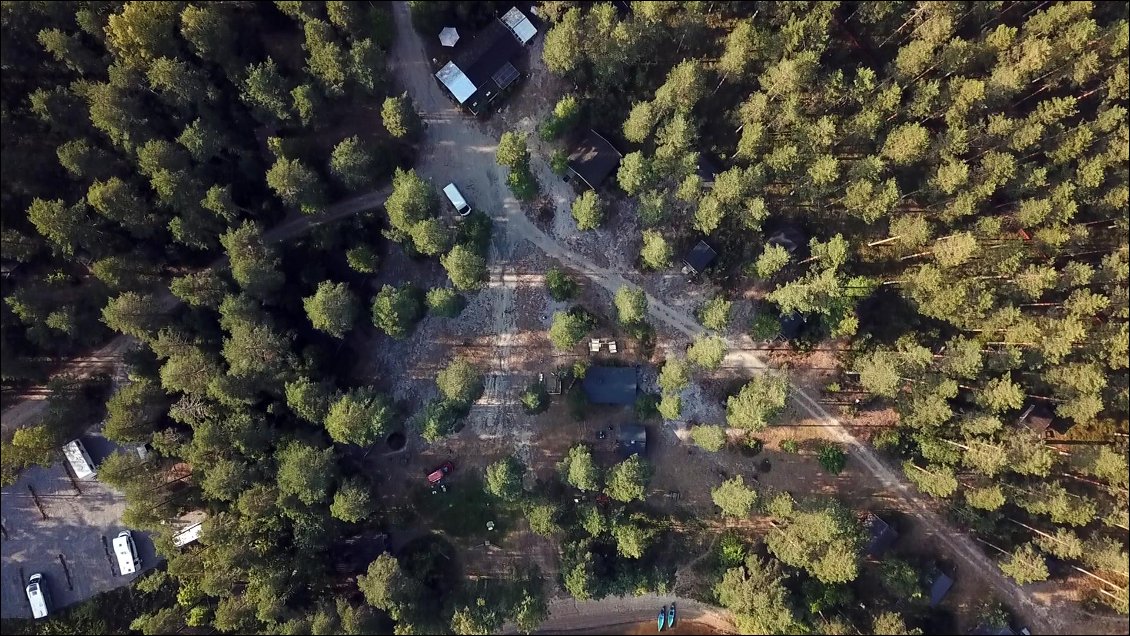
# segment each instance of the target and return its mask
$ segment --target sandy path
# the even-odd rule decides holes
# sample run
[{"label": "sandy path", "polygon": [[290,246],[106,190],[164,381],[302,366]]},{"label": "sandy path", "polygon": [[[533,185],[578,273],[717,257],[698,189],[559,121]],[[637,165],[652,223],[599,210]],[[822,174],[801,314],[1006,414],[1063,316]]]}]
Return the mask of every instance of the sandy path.
[{"label": "sandy path", "polygon": [[[617,272],[599,266],[555,240],[530,222],[505,186],[506,169],[495,164],[494,153],[498,142],[481,132],[474,122],[464,117],[443,93],[434,79],[418,34],[410,25],[406,3],[398,2],[393,6],[398,35],[389,64],[410,93],[428,126],[417,171],[435,183],[457,182],[474,207],[491,214],[496,226],[490,254],[495,265],[491,288],[500,294],[493,316],[499,351],[495,358],[497,371],[488,378],[484,422],[505,423],[508,406],[513,402],[507,374],[514,324],[512,314],[514,286],[505,275],[505,265],[518,241],[525,240],[613,293],[622,286],[639,287]],[[968,536],[951,527],[922,502],[919,495],[805,391],[794,387],[791,392],[797,404],[853,450],[851,457],[858,460],[874,478],[903,502],[951,554],[987,581],[1020,613],[1033,632],[1064,632],[1064,615],[1075,611],[1057,607],[1056,616],[1001,573]],[[290,219],[266,234],[270,241],[281,241],[301,233],[318,224],[338,219],[383,203],[387,188],[336,204],[317,217]],[[637,612],[636,600],[622,599],[612,606],[607,598],[567,619],[562,608],[550,621],[563,620],[557,629],[582,629],[634,620],[623,612]],[[649,312],[655,320],[691,338],[706,331],[692,316],[648,293]],[[730,350],[724,363],[727,367],[762,371],[768,366],[755,352],[744,349],[754,345],[747,336],[727,339]],[[4,431],[35,418],[46,403],[40,400],[17,404],[3,413]],[[639,597],[639,620],[645,620],[661,598]],[[119,336],[97,352],[106,355],[121,351],[128,339]],[[533,158],[535,173],[545,174],[547,168],[543,159]],[[87,357],[67,365],[63,372],[83,369]],[[555,627],[547,622],[546,631]]]},{"label": "sandy path", "polygon": [[[415,171],[438,188],[450,182],[456,183],[473,208],[491,216],[494,224],[489,256],[489,284],[482,294],[490,294],[491,319],[489,328],[495,337],[495,348],[484,382],[484,394],[471,410],[470,423],[479,438],[495,438],[507,433],[514,419],[510,413],[516,401],[516,389],[511,386],[511,362],[516,332],[515,296],[518,281],[513,272],[514,236],[509,230],[508,219],[524,216],[520,205],[505,185],[506,170],[495,163],[496,141],[479,132],[441,91],[435,79],[422,42],[412,26],[406,5],[398,2],[392,11],[398,34],[389,60],[394,60],[400,85],[409,92],[422,119],[426,124]],[[451,213],[445,201],[441,201],[441,217]]]},{"label": "sandy path", "polygon": [[[736,633],[725,611],[693,600],[652,594],[633,597],[609,597],[600,600],[578,601],[571,598],[560,598],[549,601],[549,615],[535,633],[554,633],[577,632],[650,621],[654,622],[659,608],[673,601],[677,604],[677,620],[681,623],[695,623],[707,626],[715,633]],[[512,625],[506,625],[501,633],[517,633]]]},{"label": "sandy path", "polygon": [[[558,242],[530,221],[505,188],[505,169],[494,164],[493,155],[497,142],[480,131],[473,121],[463,119],[436,83],[426,62],[419,36],[410,25],[406,3],[397,2],[394,11],[398,27],[398,50],[415,48],[419,56],[419,75],[409,73],[407,87],[429,122],[430,159],[442,152],[441,162],[447,174],[463,180],[472,193],[473,203],[482,209],[484,200],[490,202],[497,229],[508,235],[505,244],[511,245],[517,240],[529,241],[547,255],[560,261],[612,293],[624,286],[639,288],[620,273],[600,266]],[[842,423],[802,389],[793,386],[791,393],[797,404],[852,450],[851,455],[881,484],[901,501],[954,557],[992,585],[1021,615],[1031,629],[1041,632],[1064,632],[1063,608],[1058,608],[1056,616],[1001,573],[997,565],[980,550],[969,536],[951,527],[928,507],[915,490],[883,463],[872,450],[849,433]],[[707,332],[693,317],[648,293],[649,312],[654,320],[688,337]],[[723,364],[728,367],[760,371],[768,368],[766,362],[749,348],[755,346],[750,337],[742,336],[727,338],[729,352]],[[533,157],[534,174],[546,174],[548,169],[544,159]],[[397,66],[409,71],[418,65],[401,57]],[[418,169],[426,174],[437,163],[426,159]],[[589,621],[588,615],[581,613],[577,618]],[[483,186],[494,186],[496,192],[492,193]],[[500,329],[500,343],[506,338]],[[624,622],[622,615],[616,622]]]}]

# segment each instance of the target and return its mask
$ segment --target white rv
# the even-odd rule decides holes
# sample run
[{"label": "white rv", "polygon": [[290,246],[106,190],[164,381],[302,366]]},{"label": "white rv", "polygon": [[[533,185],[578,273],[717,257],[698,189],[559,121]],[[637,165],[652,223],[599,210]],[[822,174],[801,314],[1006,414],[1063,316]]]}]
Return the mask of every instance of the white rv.
[{"label": "white rv", "polygon": [[135,573],[141,564],[137,554],[136,547],[130,531],[126,530],[113,539],[112,543],[115,555],[117,559],[119,568],[119,573],[124,576]]},{"label": "white rv", "polygon": [[64,445],[62,450],[75,475],[79,479],[87,479],[93,477],[96,473],[94,464],[80,440],[76,439]]},{"label": "white rv", "polygon": [[468,203],[457,187],[454,183],[449,183],[443,189],[444,193],[457,212],[459,216],[463,217],[469,215],[472,210]]},{"label": "white rv", "polygon": [[46,586],[46,581],[41,573],[36,573],[31,575],[25,589],[32,610],[33,618],[38,619],[44,618],[49,614],[50,600],[49,592]]}]

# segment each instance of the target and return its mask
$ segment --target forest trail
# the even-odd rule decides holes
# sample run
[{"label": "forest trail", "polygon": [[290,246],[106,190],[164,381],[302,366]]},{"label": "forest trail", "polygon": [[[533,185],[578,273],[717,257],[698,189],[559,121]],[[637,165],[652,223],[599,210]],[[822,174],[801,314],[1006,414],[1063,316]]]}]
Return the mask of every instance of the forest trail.
[{"label": "forest trail", "polygon": [[[608,597],[598,600],[578,601],[570,597],[552,599],[548,604],[548,616],[534,633],[545,634],[555,634],[576,632],[587,633],[600,633],[599,629],[622,628],[650,621],[653,630],[657,610],[673,601],[677,604],[679,624],[696,623],[709,631],[693,632],[723,634],[736,633],[726,611],[691,599],[665,595],[647,594],[633,597]],[[505,625],[501,631],[504,635],[518,633],[513,625]]]},{"label": "forest trail", "polygon": [[[330,206],[324,212],[310,216],[292,215],[276,226],[264,233],[263,238],[266,243],[280,243],[301,235],[322,224],[333,222],[382,205],[391,191],[391,185],[355,196]],[[138,343],[132,336],[119,335],[95,351],[68,361],[53,373],[53,377],[68,377],[80,380],[90,378],[102,373],[118,374],[123,354]],[[0,416],[0,428],[5,439],[19,428],[33,424],[41,418],[46,407],[49,394],[45,386],[30,387],[27,395],[20,401],[6,408]],[[165,288],[157,293],[157,302],[162,312],[169,313],[182,303]],[[228,258],[224,256],[211,263],[209,268],[214,269],[228,267]]]},{"label": "forest trail", "polygon": [[[949,552],[994,587],[1024,618],[1028,626],[1035,631],[1062,633],[1064,622],[1051,615],[1048,608],[1032,599],[1024,590],[1004,576],[994,561],[986,556],[967,534],[955,529],[935,513],[912,487],[887,467],[871,448],[853,436],[839,420],[826,411],[820,403],[801,388],[792,385],[789,392],[795,401],[805,412],[818,421],[849,449],[849,461],[857,461],[887,490],[901,501],[904,509],[912,513]],[[559,243],[536,227],[524,216],[508,221],[507,227],[545,252],[614,294],[621,286],[639,287],[619,274],[600,267]],[[648,293],[648,312],[655,320],[689,337],[709,333],[693,317]],[[723,364],[732,369],[745,369],[755,373],[769,368],[766,362],[751,349],[757,345],[747,336],[725,338],[728,352]]]},{"label": "forest trail", "polygon": [[[472,191],[472,204],[483,208],[483,201],[491,202],[496,233],[508,234],[505,245],[512,246],[522,239],[614,294],[621,286],[640,288],[618,272],[601,267],[562,244],[533,224],[506,189],[506,170],[493,161],[498,141],[483,133],[475,121],[462,115],[434,80],[419,33],[411,26],[406,2],[396,2],[393,9],[399,36],[391,59],[396,69],[406,71],[401,78],[428,125],[429,149],[416,169],[425,176],[445,181],[459,179]],[[1063,610],[1053,617],[1047,608],[1002,574],[995,562],[984,554],[968,535],[954,528],[934,512],[917,492],[883,463],[871,449],[855,437],[803,389],[791,387],[791,394],[796,403],[850,449],[849,462],[856,461],[899,500],[959,562],[987,582],[1018,611],[1026,625],[1036,633],[1061,633],[1064,629]],[[695,318],[648,293],[648,312],[655,320],[689,337],[707,333]],[[765,361],[751,349],[755,344],[750,337],[726,338],[728,351],[725,366],[759,372],[769,368]],[[534,174],[546,174],[545,160],[532,156]],[[577,629],[581,626],[565,620],[556,629]],[[414,53],[420,57],[415,63],[403,57]],[[437,160],[446,172],[436,174]],[[585,618],[588,626],[599,626]]]},{"label": "forest trail", "polygon": [[[393,6],[398,36],[388,64],[411,95],[428,126],[416,171],[440,184],[453,180],[466,187],[471,204],[493,214],[496,238],[492,239],[492,256],[506,261],[519,241],[527,241],[612,293],[624,286],[639,287],[617,272],[601,267],[563,245],[534,225],[505,187],[506,170],[493,161],[497,142],[481,131],[475,122],[460,114],[434,80],[419,34],[410,25],[406,3],[398,2]],[[981,551],[969,536],[955,529],[930,509],[927,502],[868,447],[849,433],[840,422],[804,391],[793,386],[792,395],[800,407],[823,425],[850,449],[849,462],[857,462],[900,501],[960,563],[989,583],[1019,614],[1029,628],[1038,633],[1063,633],[1074,610],[1058,607],[1055,614],[1002,574],[996,564]],[[389,193],[388,187],[341,201],[315,216],[290,218],[263,235],[268,242],[285,241],[323,223],[338,220],[382,204]],[[133,340],[121,335],[89,355],[70,361],[56,374],[88,377],[113,366]],[[648,293],[649,312],[656,321],[690,337],[708,332],[693,317]],[[757,372],[769,367],[753,350],[749,336],[727,339],[728,352],[725,365]],[[0,419],[5,434],[38,418],[47,404],[43,399],[29,399],[5,409]],[[500,370],[505,370],[509,351],[507,297],[505,283],[495,325],[501,351]],[[559,630],[576,629],[601,626],[591,621],[605,614],[586,611],[552,624]],[[504,401],[509,390],[502,372],[492,390]],[[179,302],[166,292],[161,295],[162,307],[174,308]],[[624,622],[624,618],[612,612],[606,618],[615,624]],[[544,165],[536,165],[535,172],[544,173]],[[226,259],[219,259],[213,266],[224,266]],[[499,279],[503,280],[504,267],[499,267]],[[544,164],[537,156],[531,161]]]},{"label": "forest trail", "polygon": [[[395,4],[392,11],[397,33],[389,59],[401,89],[408,91],[425,126],[415,167],[417,173],[431,182],[437,189],[450,182],[455,183],[474,209],[490,216],[494,224],[489,253],[489,280],[487,288],[477,293],[492,295],[491,329],[494,337],[494,351],[484,385],[484,393],[472,409],[470,420],[480,436],[497,436],[513,427],[511,412],[517,400],[517,388],[512,386],[511,367],[516,329],[515,301],[518,284],[510,265],[514,258],[515,236],[508,229],[508,219],[524,216],[519,203],[505,186],[506,171],[494,159],[497,142],[484,135],[468,123],[449,98],[442,93],[436,81],[423,44],[412,25],[406,5]],[[441,195],[440,202],[440,218],[451,217],[450,207]]]}]

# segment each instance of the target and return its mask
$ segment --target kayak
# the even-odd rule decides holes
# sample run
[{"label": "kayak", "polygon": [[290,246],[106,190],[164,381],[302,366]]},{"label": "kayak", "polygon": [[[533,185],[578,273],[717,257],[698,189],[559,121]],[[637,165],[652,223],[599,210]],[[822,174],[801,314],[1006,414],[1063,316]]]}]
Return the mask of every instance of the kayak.
[{"label": "kayak", "polygon": [[665,624],[667,612],[666,606],[665,606],[659,610],[657,622],[658,624],[658,630],[661,631],[665,628]]},{"label": "kayak", "polygon": [[670,606],[668,610],[666,624],[667,622],[667,628],[670,629],[674,627],[676,619],[676,607],[674,601]]}]

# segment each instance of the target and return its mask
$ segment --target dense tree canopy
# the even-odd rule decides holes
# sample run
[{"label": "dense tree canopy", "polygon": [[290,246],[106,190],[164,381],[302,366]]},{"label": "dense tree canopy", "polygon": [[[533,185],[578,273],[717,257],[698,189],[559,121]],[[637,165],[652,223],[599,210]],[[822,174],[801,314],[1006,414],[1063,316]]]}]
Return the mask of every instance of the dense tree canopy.
[{"label": "dense tree canopy", "polygon": [[651,467],[638,455],[633,455],[627,459],[615,465],[609,470],[606,482],[605,493],[610,497],[619,501],[628,502],[634,500],[642,500],[646,492],[646,487],[651,475]]},{"label": "dense tree canopy", "polygon": [[419,126],[419,118],[407,93],[397,96],[389,96],[384,100],[381,111],[382,121],[385,127],[392,136],[399,138],[411,137],[416,134]]},{"label": "dense tree canopy", "polygon": [[787,400],[788,380],[782,373],[766,372],[756,376],[736,394],[727,399],[727,422],[730,426],[755,431],[765,427],[784,407]]},{"label": "dense tree canopy", "polygon": [[313,327],[338,338],[344,337],[352,328],[360,311],[358,300],[345,283],[333,283],[329,281],[321,281],[314,295],[303,299],[304,307]]},{"label": "dense tree canopy", "polygon": [[264,244],[261,231],[254,223],[246,222],[238,228],[234,228],[220,238],[230,260],[233,279],[245,290],[252,295],[264,296],[278,289],[284,283],[284,277],[279,267],[279,261],[272,248]]},{"label": "dense tree canopy", "polygon": [[488,465],[485,472],[484,486],[487,492],[505,501],[515,501],[521,497],[523,493],[522,479],[526,467],[515,457],[511,456]]},{"label": "dense tree canopy", "polygon": [[443,266],[456,289],[464,291],[480,289],[487,278],[487,269],[485,259],[468,247],[461,244],[455,246],[445,255],[440,259]]},{"label": "dense tree canopy", "polygon": [[370,389],[355,389],[342,395],[330,405],[324,421],[325,427],[334,441],[341,443],[349,443],[365,446],[377,441],[390,431],[393,415],[393,408],[388,398]]},{"label": "dense tree canopy", "polygon": [[724,515],[742,518],[748,517],[756,500],[756,492],[746,486],[743,477],[739,475],[724,481],[721,485],[712,490],[712,498],[714,502],[722,511]]},{"label": "dense tree canopy", "polygon": [[[1117,583],[1094,596],[1125,613],[1128,231],[1127,25],[1125,3],[631,3],[540,2],[543,62],[571,92],[533,101],[522,91],[507,96],[528,119],[498,144],[507,184],[537,224],[542,211],[570,206],[555,182],[537,199],[544,158],[562,175],[579,131],[597,130],[624,154],[615,177],[571,206],[580,229],[604,227],[573,246],[611,271],[635,263],[666,274],[616,273],[683,309],[710,300],[698,317],[708,328],[792,348],[790,363],[831,372],[818,399],[846,423],[862,412],[890,423],[871,436],[923,497],[938,496],[961,528],[996,546],[1002,571],[1022,583],[1084,569]],[[0,18],[2,42],[4,312],[1,323],[4,392],[45,392],[46,416],[3,441],[3,482],[27,466],[55,461],[59,445],[103,417],[107,437],[152,448],[149,463],[130,453],[113,454],[99,465],[99,477],[127,495],[122,525],[150,532],[168,568],[139,580],[137,631],[260,633],[487,632],[511,621],[524,630],[545,613],[541,582],[523,575],[464,584],[442,566],[441,543],[376,559],[363,549],[381,527],[402,525],[405,511],[374,505],[388,491],[367,478],[388,457],[352,448],[400,424],[390,402],[364,385],[402,393],[408,375],[386,368],[387,360],[422,344],[408,337],[425,304],[402,265],[425,272],[439,256],[458,290],[478,289],[487,279],[488,216],[479,212],[451,227],[437,214],[436,187],[409,170],[421,122],[386,70],[395,24],[385,3],[135,3],[4,3]],[[915,632],[914,571],[883,578],[899,603],[870,602],[858,612],[846,588],[859,546],[848,515],[766,494],[768,552],[725,540],[715,593],[743,633]],[[682,554],[669,548],[668,525],[641,516],[639,472],[619,466],[607,482],[629,505],[560,507],[557,484],[544,484],[520,510],[561,549],[561,584],[577,598],[669,590]],[[694,340],[683,363],[664,365],[661,415],[695,420],[692,437],[708,448],[725,441],[689,384],[691,371],[713,377],[729,338]],[[775,421],[789,393],[786,380],[768,371],[727,400],[727,426],[753,432]],[[410,2],[410,15],[428,39],[452,23],[471,33],[495,18],[492,3]],[[331,297],[315,303],[322,280],[345,281],[358,292],[378,274],[372,320],[401,344],[365,328],[352,330]],[[455,430],[467,405],[445,398],[405,403],[426,442]],[[324,210],[354,190],[377,191],[398,165],[385,211],[293,220],[292,213]],[[579,306],[553,316],[554,347],[568,351],[603,321]],[[170,521],[190,509],[208,510],[204,538],[186,551],[169,549]],[[44,378],[78,358],[85,370],[113,369],[114,387],[43,385]],[[566,482],[591,492],[604,487],[594,454],[575,449],[562,464]],[[689,288],[666,269],[701,238],[718,252]],[[431,512],[449,503],[438,496],[417,511],[427,524],[482,527],[481,519]],[[546,277],[550,292],[561,303],[581,296],[567,276]],[[426,304],[435,315],[455,314],[455,291],[441,289]],[[443,347],[464,339],[463,323],[430,320],[444,335]],[[111,347],[114,331],[137,337],[139,349]],[[572,414],[586,417],[580,392],[562,396]],[[367,605],[339,585],[354,576]],[[501,472],[499,491],[512,492],[514,471]],[[89,353],[123,350],[111,363]],[[59,406],[80,395],[85,408]]]},{"label": "dense tree canopy", "polygon": [[859,522],[851,512],[835,502],[820,502],[814,501],[793,509],[783,515],[773,514],[779,518],[778,524],[766,539],[769,550],[784,563],[804,569],[824,583],[844,583],[855,579],[858,573],[859,552],[862,546],[862,532]]},{"label": "dense tree canopy", "polygon": [[586,190],[575,199],[572,206],[572,214],[579,230],[588,230],[598,228],[603,221],[604,211],[604,204],[593,190]]},{"label": "dense tree canopy", "polygon": [[468,360],[464,358],[456,358],[436,374],[436,382],[441,392],[447,399],[465,404],[469,404],[478,398],[483,389],[483,382],[482,373]]},{"label": "dense tree canopy", "polygon": [[613,302],[617,312],[617,318],[622,324],[629,325],[641,323],[646,320],[648,304],[646,294],[642,289],[627,286],[623,286],[614,294]]},{"label": "dense tree canopy", "polygon": [[[2,452],[5,484],[26,466],[53,460],[60,446],[103,418],[90,400],[107,400],[103,434],[125,446],[148,444],[148,459],[124,452],[106,457],[98,471],[128,498],[120,524],[151,533],[169,569],[151,586],[144,577],[122,618],[146,608],[133,627],[151,633],[197,630],[361,633],[376,630],[371,611],[329,596],[328,558],[347,523],[362,533],[379,520],[375,492],[326,440],[368,444],[393,427],[391,401],[368,389],[348,389],[349,375],[317,329],[345,338],[354,322],[357,302],[344,284],[318,283],[350,276],[354,264],[374,272],[381,233],[366,213],[349,237],[350,219],[308,224],[282,223],[291,208],[315,213],[353,187],[378,186],[385,166],[404,158],[399,141],[374,132],[356,113],[377,111],[389,93],[384,61],[390,15],[384,6],[345,7],[343,3],[160,3],[5,4],[0,25],[4,46],[3,101],[5,312],[2,322],[4,385],[33,389],[57,368],[72,370],[71,358],[82,357],[94,378],[115,377],[112,390],[103,380],[48,386],[42,423],[15,431]],[[206,536],[197,550],[175,551],[168,542],[173,520],[189,510],[207,510]],[[448,240],[421,227],[421,251]],[[115,330],[141,340],[124,339],[103,350]],[[80,397],[84,408],[62,407]]]},{"label": "dense tree canopy", "polygon": [[423,313],[423,306],[416,290],[409,285],[396,288],[385,284],[375,297],[372,306],[372,320],[375,325],[393,338],[403,338],[408,334],[415,322],[421,318]]},{"label": "dense tree canopy", "polygon": [[593,327],[593,321],[588,314],[582,311],[572,310],[565,312],[554,312],[549,332],[549,338],[554,347],[560,350],[567,350],[572,348],[584,338]]},{"label": "dense tree canopy", "polygon": [[599,489],[601,480],[600,472],[595,463],[590,449],[584,445],[577,445],[572,447],[558,465],[558,468],[566,482],[583,491],[591,491]]},{"label": "dense tree canopy", "polygon": [[331,449],[319,449],[302,442],[294,441],[281,448],[277,455],[279,465],[277,483],[280,494],[284,496],[292,496],[307,506],[325,501],[336,478],[337,472]]},{"label": "dense tree canopy", "polygon": [[745,565],[727,570],[714,589],[721,605],[734,613],[737,626],[742,633],[759,634],[790,634],[798,631],[799,618],[791,600],[790,595],[783,583],[784,579],[775,561],[766,561],[752,554],[746,560]]}]

